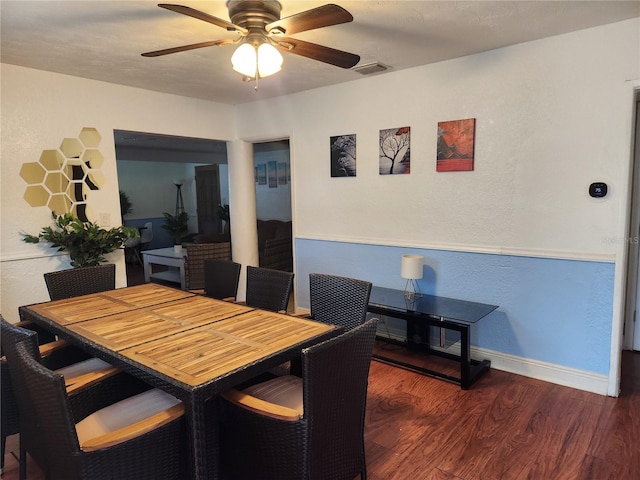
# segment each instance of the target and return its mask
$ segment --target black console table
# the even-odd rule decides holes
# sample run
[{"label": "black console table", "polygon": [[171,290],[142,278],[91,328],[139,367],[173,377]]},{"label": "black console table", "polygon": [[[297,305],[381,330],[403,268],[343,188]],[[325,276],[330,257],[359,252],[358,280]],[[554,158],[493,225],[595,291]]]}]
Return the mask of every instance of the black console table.
[{"label": "black console table", "polygon": [[[413,299],[406,299],[403,291],[373,286],[368,307],[370,313],[405,320],[407,325],[407,340],[403,342],[389,338],[377,337],[382,341],[401,344],[413,350],[420,350],[427,354],[435,355],[460,362],[460,376],[456,377],[406,362],[374,353],[373,358],[378,360],[424,374],[444,379],[459,384],[462,389],[468,389],[490,366],[490,360],[472,360],[470,354],[470,327],[499,307],[498,306],[428,295]],[[431,339],[431,326],[460,332],[460,356],[432,348]]]}]

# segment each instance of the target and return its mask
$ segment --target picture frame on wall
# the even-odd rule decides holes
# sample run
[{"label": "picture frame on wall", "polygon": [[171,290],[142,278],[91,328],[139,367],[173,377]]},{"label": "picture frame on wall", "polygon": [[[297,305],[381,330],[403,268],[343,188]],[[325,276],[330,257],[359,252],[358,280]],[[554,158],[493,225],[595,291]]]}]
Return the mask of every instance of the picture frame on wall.
[{"label": "picture frame on wall", "polygon": [[267,164],[267,176],[269,188],[276,188],[278,184],[277,177],[277,161],[268,161]]},{"label": "picture frame on wall", "polygon": [[287,185],[287,180],[288,176],[287,171],[287,163],[285,162],[278,162],[277,167],[277,183],[279,186],[282,185]]},{"label": "picture frame on wall", "polygon": [[263,163],[261,164],[256,165],[256,173],[257,181],[258,185],[267,185],[266,165]]},{"label": "picture frame on wall", "polygon": [[331,177],[356,177],[356,134],[330,136],[330,149]]},{"label": "picture frame on wall", "polygon": [[409,125],[404,127],[380,130],[379,135],[379,175],[402,174],[410,174],[410,141],[411,133]]},{"label": "picture frame on wall", "polygon": [[470,118],[461,120],[438,122],[437,145],[436,172],[460,171],[474,171],[475,129],[475,118]]}]

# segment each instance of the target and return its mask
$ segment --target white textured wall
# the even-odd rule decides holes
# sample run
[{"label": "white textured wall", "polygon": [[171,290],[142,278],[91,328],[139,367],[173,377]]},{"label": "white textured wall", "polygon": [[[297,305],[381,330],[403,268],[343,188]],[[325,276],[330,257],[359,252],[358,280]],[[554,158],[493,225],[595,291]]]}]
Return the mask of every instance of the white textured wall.
[{"label": "white textured wall", "polygon": [[[557,372],[577,364],[593,373],[609,372],[588,388],[575,372],[563,372],[561,380],[545,373],[536,377],[612,395],[618,395],[625,281],[631,135],[634,89],[640,88],[640,19],[626,21],[427,66],[360,79],[348,83],[237,107],[238,137],[268,139],[290,135],[296,275],[296,300],[304,307],[308,288],[307,271],[319,271],[368,279],[379,285],[392,285],[398,278],[396,247],[406,247],[433,257],[432,251],[455,252],[455,262],[464,262],[469,252],[496,254],[489,270],[478,270],[477,263],[459,271],[445,263],[425,283],[428,288],[445,295],[504,305],[493,318],[479,327],[480,346],[521,358],[516,373],[531,375],[530,365],[543,358]],[[476,117],[475,171],[436,173],[437,122]],[[378,175],[378,130],[411,126],[411,175],[382,176]],[[357,138],[357,178],[330,178],[329,137],[354,133]],[[586,195],[589,183],[605,180],[611,190],[606,199],[595,200]],[[510,269],[509,255],[532,259],[520,269]],[[560,278],[552,267],[540,272],[539,265],[568,267]],[[545,278],[560,290],[546,291]],[[583,281],[573,272],[588,271]],[[279,112],[278,122],[271,122],[273,111]],[[530,291],[533,273],[538,288]],[[508,287],[497,299],[496,288]],[[585,334],[576,342],[575,330]],[[491,343],[495,336],[506,342]]]},{"label": "white textured wall", "polygon": [[128,216],[127,220],[146,218],[162,217],[163,212],[175,213],[176,198],[177,190],[173,180],[182,181],[182,197],[185,210],[192,218],[192,231],[197,231],[197,205],[195,183],[195,167],[200,164],[182,163],[138,161],[122,161],[118,160],[118,175],[120,188],[126,192],[132,203],[133,212]]},{"label": "white textured wall", "polygon": [[[357,80],[353,82],[237,107],[240,137],[276,138],[290,131],[296,230],[298,236],[489,251],[523,251],[549,255],[613,258],[619,246],[605,240],[623,233],[630,141],[633,82],[639,80],[639,23],[636,19],[445,62]],[[476,118],[475,172],[435,172],[437,121]],[[378,172],[378,130],[411,126],[411,175],[379,176]],[[357,134],[357,178],[330,178],[329,136]],[[587,196],[587,187],[593,181],[607,181],[611,194],[599,202]],[[273,111],[279,111],[278,123],[271,121]]]},{"label": "white textured wall", "polygon": [[[83,126],[95,127],[103,134],[104,171],[108,187],[92,195],[91,204],[116,219],[118,208],[113,146],[104,141],[113,128],[209,138],[260,141],[290,137],[294,232],[300,239],[318,240],[328,253],[322,262],[327,271],[341,271],[328,240],[398,246],[615,262],[615,279],[604,286],[613,290],[610,380],[609,393],[615,393],[616,347],[619,337],[627,210],[633,92],[640,84],[640,20],[636,19],[427,66],[386,74],[272,100],[231,107],[10,66],[2,64],[2,193],[1,265],[2,269],[2,314],[13,320],[18,305],[47,299],[41,273],[58,268],[57,259],[33,254],[38,248],[20,243],[19,230],[35,231],[49,221],[47,209],[33,209],[20,200],[25,185],[18,175],[20,164],[37,159],[42,149],[55,148],[63,137],[76,136]],[[436,122],[476,117],[475,172],[435,173]],[[411,175],[383,176],[378,175],[378,130],[409,125],[412,132]],[[330,178],[329,136],[357,134],[357,178]],[[605,200],[593,200],[585,194],[589,182],[608,181],[611,193]],[[494,287],[488,283],[473,294],[479,301]],[[495,276],[502,267],[499,263],[483,279]],[[124,273],[122,259],[118,258],[120,282]],[[509,279],[517,283],[527,276],[526,269],[520,278]],[[273,121],[273,111],[279,111],[278,122]],[[368,261],[367,268],[380,269]],[[456,281],[445,277],[444,285]],[[549,301],[545,295],[535,301]]]},{"label": "white textured wall", "polygon": [[[84,79],[2,64],[1,103],[1,214],[2,230],[0,235],[1,299],[0,312],[8,320],[16,320],[18,305],[49,300],[42,276],[45,272],[67,267],[67,257],[50,257],[51,252],[21,242],[20,231],[35,233],[50,222],[50,211],[45,207],[33,208],[22,199],[26,184],[18,174],[23,163],[38,161],[42,150],[58,148],[64,138],[77,136],[83,127],[95,127],[103,137],[99,148],[105,158],[101,171],[105,178],[104,189],[90,193],[88,199],[91,210],[90,218],[98,221],[100,212],[109,214],[112,225],[120,224],[117,175],[112,130],[117,129],[216,139],[230,139],[234,137],[233,124],[234,110],[231,106],[157,93]],[[122,252],[115,252],[111,258],[117,265],[118,285],[123,286],[126,282]],[[175,200],[175,193],[168,196]]]}]

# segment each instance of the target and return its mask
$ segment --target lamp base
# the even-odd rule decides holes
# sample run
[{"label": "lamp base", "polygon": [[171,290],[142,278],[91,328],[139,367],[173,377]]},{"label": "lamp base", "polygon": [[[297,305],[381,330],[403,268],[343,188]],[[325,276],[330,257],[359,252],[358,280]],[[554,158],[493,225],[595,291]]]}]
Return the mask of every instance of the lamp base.
[{"label": "lamp base", "polygon": [[423,295],[419,288],[418,284],[412,279],[408,279],[404,291],[404,295],[405,299],[410,301],[414,301],[422,297]]}]

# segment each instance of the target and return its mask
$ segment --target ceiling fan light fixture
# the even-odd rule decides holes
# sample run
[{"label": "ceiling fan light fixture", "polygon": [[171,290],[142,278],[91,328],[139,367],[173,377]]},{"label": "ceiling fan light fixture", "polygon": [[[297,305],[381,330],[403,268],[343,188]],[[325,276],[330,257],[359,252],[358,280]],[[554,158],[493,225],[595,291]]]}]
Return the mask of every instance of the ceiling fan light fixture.
[{"label": "ceiling fan light fixture", "polygon": [[234,70],[248,77],[255,77],[257,68],[257,52],[253,45],[246,43],[242,43],[235,51],[231,58],[231,62]]},{"label": "ceiling fan light fixture", "polygon": [[283,61],[283,57],[274,46],[268,43],[261,43],[257,48],[250,43],[245,42],[238,47],[232,56],[231,60],[234,70],[248,77],[256,77],[256,75],[262,78],[272,75],[280,71]]},{"label": "ceiling fan light fixture", "polygon": [[262,43],[257,50],[257,56],[258,70],[260,77],[265,77],[276,73],[280,71],[283,62],[283,58],[279,51],[272,45],[268,43]]},{"label": "ceiling fan light fixture", "polygon": [[225,29],[229,32],[235,32],[240,36],[235,39],[214,40],[142,53],[143,57],[155,57],[207,47],[235,44],[240,44],[231,58],[233,68],[243,76],[257,80],[261,77],[271,76],[281,70],[283,61],[281,51],[287,52],[331,65],[346,69],[354,67],[360,60],[360,56],[347,52],[305,41],[281,36],[286,33],[290,35],[316,29],[353,22],[353,16],[343,8],[334,4],[325,4],[281,19],[282,4],[277,0],[227,0],[226,4],[231,22],[184,5],[158,4],[159,7],[209,23]]}]

